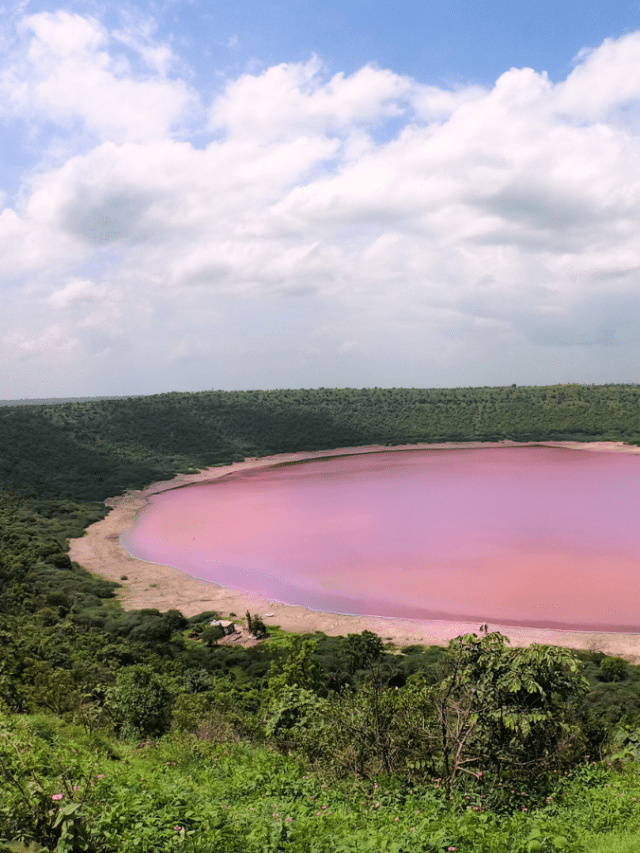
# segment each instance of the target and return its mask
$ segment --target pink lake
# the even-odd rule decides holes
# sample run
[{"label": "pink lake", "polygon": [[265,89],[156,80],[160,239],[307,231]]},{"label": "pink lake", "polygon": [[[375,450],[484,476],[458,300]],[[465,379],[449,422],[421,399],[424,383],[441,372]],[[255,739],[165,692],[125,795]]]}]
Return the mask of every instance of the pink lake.
[{"label": "pink lake", "polygon": [[154,495],[122,542],[132,555],[147,561],[175,566],[191,575],[233,589],[257,593],[263,598],[329,612],[425,619],[455,619],[582,630],[640,632],[640,455],[531,446],[498,448],[410,450],[343,455],[238,471],[207,483],[176,488]]}]

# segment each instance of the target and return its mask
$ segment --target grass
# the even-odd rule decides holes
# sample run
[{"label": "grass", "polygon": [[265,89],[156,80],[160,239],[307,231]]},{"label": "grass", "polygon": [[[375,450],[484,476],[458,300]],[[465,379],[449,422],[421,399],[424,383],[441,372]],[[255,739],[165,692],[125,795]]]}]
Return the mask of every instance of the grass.
[{"label": "grass", "polygon": [[590,853],[640,853],[640,838],[637,831],[630,833],[610,833],[603,837],[593,839],[593,845],[590,849]]},{"label": "grass", "polygon": [[175,734],[142,749],[42,716],[0,718],[0,756],[15,778],[31,780],[22,793],[11,783],[0,809],[0,840],[17,839],[20,820],[22,840],[29,840],[28,821],[45,821],[52,840],[64,825],[68,834],[84,834],[98,850],[108,853],[184,850],[205,853],[221,848],[230,853],[437,853],[455,848],[456,853],[640,853],[640,769],[634,762],[618,773],[611,766],[587,762],[573,775],[559,778],[537,807],[525,790],[460,790],[449,801],[436,780],[425,780],[424,785],[404,786],[396,780],[336,781],[328,774],[308,772],[296,760],[245,743],[221,744]]}]

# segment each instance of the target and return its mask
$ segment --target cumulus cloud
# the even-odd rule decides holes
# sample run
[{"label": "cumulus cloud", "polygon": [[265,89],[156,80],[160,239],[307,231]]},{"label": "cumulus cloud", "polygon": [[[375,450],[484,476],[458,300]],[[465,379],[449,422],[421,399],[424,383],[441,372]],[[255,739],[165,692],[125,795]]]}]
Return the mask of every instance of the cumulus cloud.
[{"label": "cumulus cloud", "polygon": [[578,56],[566,80],[555,83],[533,68],[508,69],[490,89],[472,85],[454,90],[427,84],[369,65],[349,75],[328,73],[316,57],[230,78],[207,106],[185,80],[170,75],[178,62],[169,45],[155,40],[152,23],[137,21],[110,33],[97,19],[59,12],[24,16],[0,76],[5,121],[26,120],[34,132],[54,126],[66,152],[56,160],[44,146],[41,162],[23,173],[21,188],[0,213],[0,241],[4,274],[16,297],[0,324],[0,352],[23,375],[27,394],[37,372],[62,363],[75,389],[60,387],[60,393],[138,393],[172,387],[265,387],[317,385],[432,385],[612,381],[612,349],[627,380],[638,360],[640,259],[639,33],[608,41]]},{"label": "cumulus cloud", "polygon": [[637,131],[638,107],[638,93],[640,89],[640,32],[634,32],[618,39],[606,39],[598,48],[585,49],[576,56],[576,66],[566,80],[557,86],[555,109],[575,120],[606,121],[624,125],[632,124]]},{"label": "cumulus cloud", "polygon": [[325,133],[363,124],[380,122],[387,118],[401,115],[404,110],[403,102],[413,87],[411,80],[388,71],[366,66],[350,76],[339,73],[324,82],[320,77],[322,64],[316,56],[305,63],[283,64],[272,67],[259,75],[245,74],[228,84],[224,92],[215,99],[210,111],[210,125],[214,128],[223,128],[229,136],[254,138],[257,134],[264,141],[312,132]]},{"label": "cumulus cloud", "polygon": [[[165,72],[172,59],[169,48],[164,45],[150,45],[148,33],[144,38],[130,29],[110,34],[96,19],[62,11],[24,16],[19,26],[14,49],[0,79],[0,87],[5,117],[18,117],[40,123],[48,120],[63,129],[77,131],[79,122],[93,137],[112,139],[117,142],[146,140],[163,137],[179,126],[186,113],[194,108],[194,96],[185,81],[168,79]],[[134,65],[126,55],[117,49],[119,42],[132,49],[139,61]]]}]

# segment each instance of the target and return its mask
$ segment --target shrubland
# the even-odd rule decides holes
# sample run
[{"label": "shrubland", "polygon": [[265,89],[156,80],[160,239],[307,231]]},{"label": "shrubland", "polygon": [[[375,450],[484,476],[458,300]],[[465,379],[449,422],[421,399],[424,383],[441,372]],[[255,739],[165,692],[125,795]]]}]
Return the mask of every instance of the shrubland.
[{"label": "shrubland", "polygon": [[288,635],[248,613],[248,625],[260,641],[248,649],[225,645],[211,621],[231,614],[203,613],[187,619],[179,611],[123,611],[115,597],[118,585],[90,575],[68,559],[67,542],[106,513],[105,498],[185,471],[283,451],[446,440],[617,440],[640,443],[637,421],[640,392],[636,386],[556,386],[547,388],[385,389],[173,394],[143,398],[0,408],[0,850],[63,851],[344,851],[610,851],[640,851],[640,777],[635,760],[640,744],[640,669],[621,658],[544,646],[518,649],[485,627],[440,647],[395,649],[371,632],[340,637]]}]

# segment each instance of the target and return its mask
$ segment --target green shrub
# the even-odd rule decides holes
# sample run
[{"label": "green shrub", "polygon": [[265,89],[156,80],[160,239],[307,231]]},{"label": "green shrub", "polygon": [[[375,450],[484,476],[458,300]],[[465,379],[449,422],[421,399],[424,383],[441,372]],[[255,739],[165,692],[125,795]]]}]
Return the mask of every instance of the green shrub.
[{"label": "green shrub", "polygon": [[600,677],[602,681],[609,682],[619,682],[624,680],[627,676],[627,664],[625,660],[618,656],[613,657],[606,657],[601,660],[600,665]]},{"label": "green shrub", "polygon": [[134,665],[121,671],[117,677],[115,696],[118,709],[122,715],[125,726],[123,732],[124,737],[157,737],[168,729],[170,721],[170,694],[164,679],[148,665]]}]

